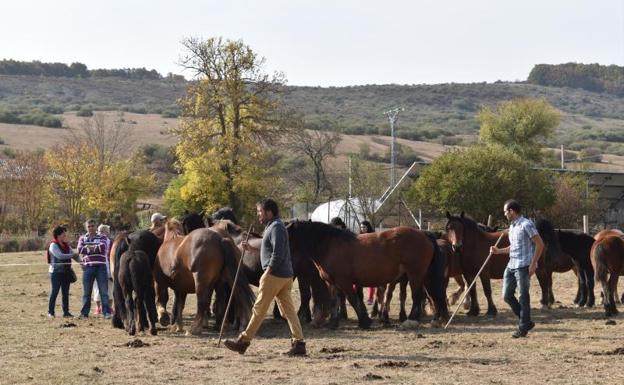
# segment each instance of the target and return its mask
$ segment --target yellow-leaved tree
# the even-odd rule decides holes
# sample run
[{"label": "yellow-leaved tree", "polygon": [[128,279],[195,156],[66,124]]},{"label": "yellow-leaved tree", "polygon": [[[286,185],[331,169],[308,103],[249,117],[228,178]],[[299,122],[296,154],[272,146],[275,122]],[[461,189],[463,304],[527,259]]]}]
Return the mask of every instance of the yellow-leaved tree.
[{"label": "yellow-leaved tree", "polygon": [[271,162],[267,148],[276,140],[276,134],[280,134],[293,125],[292,115],[282,110],[279,97],[284,78],[279,72],[271,76],[263,72],[264,60],[241,41],[234,41],[212,38],[205,40],[189,38],[183,42],[186,52],[180,63],[184,68],[194,72],[195,80],[190,83],[185,97],[179,101],[182,113],[178,126],[171,131],[180,138],[176,150],[182,176],[174,179],[165,193],[167,204],[172,214],[181,214],[183,210],[203,210],[210,213],[222,206],[231,206],[239,215],[250,214],[255,202],[281,182],[279,177],[272,175]]}]

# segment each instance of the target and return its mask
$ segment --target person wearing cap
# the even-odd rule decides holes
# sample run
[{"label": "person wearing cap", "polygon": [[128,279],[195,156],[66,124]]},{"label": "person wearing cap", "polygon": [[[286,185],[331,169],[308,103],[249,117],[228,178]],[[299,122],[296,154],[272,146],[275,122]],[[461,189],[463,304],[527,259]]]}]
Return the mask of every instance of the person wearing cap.
[{"label": "person wearing cap", "polygon": [[[113,310],[112,303],[112,298],[109,293],[112,293],[112,274],[110,266],[110,257],[111,247],[112,241],[110,237],[110,226],[104,224],[100,224],[97,229],[97,233],[102,236],[106,238],[107,244],[108,255],[106,257],[106,267],[108,278],[107,284],[108,282],[109,304],[109,309]],[[96,304],[96,308],[94,314],[98,315],[102,313],[101,301],[101,297],[100,292],[97,281],[93,285],[93,299]]]},{"label": "person wearing cap", "polygon": [[151,224],[150,231],[154,232],[160,229],[164,226],[164,221],[167,217],[162,214],[158,212],[155,213],[151,215]]}]

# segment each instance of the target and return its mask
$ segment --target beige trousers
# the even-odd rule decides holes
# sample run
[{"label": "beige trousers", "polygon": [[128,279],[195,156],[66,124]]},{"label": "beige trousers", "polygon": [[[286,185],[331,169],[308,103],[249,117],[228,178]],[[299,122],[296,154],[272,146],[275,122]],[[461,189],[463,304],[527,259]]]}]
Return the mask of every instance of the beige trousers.
[{"label": "beige trousers", "polygon": [[291,291],[293,283],[292,277],[288,278],[282,278],[266,273],[260,279],[258,296],[253,307],[253,315],[245,331],[241,333],[243,340],[250,342],[254,338],[264,319],[268,309],[274,298],[275,298],[282,316],[286,318],[290,329],[293,341],[303,341],[304,339],[302,328],[293,303],[291,295]]}]

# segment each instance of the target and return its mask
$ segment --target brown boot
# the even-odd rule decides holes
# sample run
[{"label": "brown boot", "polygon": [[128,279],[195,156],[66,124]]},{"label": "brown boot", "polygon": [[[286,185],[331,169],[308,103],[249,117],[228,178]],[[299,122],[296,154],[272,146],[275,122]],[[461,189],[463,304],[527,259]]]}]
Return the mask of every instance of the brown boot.
[{"label": "brown boot", "polygon": [[292,343],[291,348],[288,352],[284,353],[289,356],[305,356],[307,355],[306,350],[306,343],[303,341],[295,341],[293,342]]},{"label": "brown boot", "polygon": [[246,341],[244,341],[242,336],[238,335],[240,336],[235,340],[227,339],[224,342],[225,347],[240,354],[244,354],[250,344],[250,342]]}]

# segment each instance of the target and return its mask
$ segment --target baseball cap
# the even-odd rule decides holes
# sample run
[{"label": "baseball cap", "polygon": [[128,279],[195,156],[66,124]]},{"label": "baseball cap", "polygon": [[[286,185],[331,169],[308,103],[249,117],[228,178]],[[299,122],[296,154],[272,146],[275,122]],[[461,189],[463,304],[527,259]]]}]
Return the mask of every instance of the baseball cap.
[{"label": "baseball cap", "polygon": [[151,218],[151,222],[153,222],[157,220],[163,220],[167,218],[167,217],[162,214],[157,212],[157,213],[152,214]]}]

